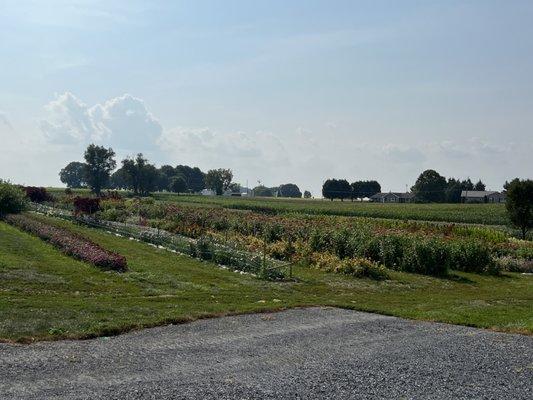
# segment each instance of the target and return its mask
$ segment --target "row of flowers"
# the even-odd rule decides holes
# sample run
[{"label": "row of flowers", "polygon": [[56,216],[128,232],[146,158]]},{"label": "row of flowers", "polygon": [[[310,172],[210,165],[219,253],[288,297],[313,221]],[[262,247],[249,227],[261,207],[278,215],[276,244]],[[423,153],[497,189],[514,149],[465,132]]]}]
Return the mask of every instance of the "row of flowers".
[{"label": "row of flowers", "polygon": [[127,270],[127,262],[125,257],[119,254],[104,249],[97,244],[89,240],[75,234],[66,229],[50,225],[32,218],[27,215],[20,214],[14,215],[5,216],[5,221],[16,227],[29,233],[33,234],[50,243],[66,254],[80,260],[85,261],[100,267],[117,271],[122,272]]}]

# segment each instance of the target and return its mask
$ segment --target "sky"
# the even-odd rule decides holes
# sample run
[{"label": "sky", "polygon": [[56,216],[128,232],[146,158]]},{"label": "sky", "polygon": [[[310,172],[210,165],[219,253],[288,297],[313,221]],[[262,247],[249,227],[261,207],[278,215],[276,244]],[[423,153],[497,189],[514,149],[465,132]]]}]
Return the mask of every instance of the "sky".
[{"label": "sky", "polygon": [[202,168],[231,168],[240,184],[276,186],[290,181],[318,196],[326,178],[377,179],[385,191],[405,191],[423,170],[431,168],[448,177],[483,179],[489,189],[501,190],[505,179],[533,178],[533,1],[450,0],[250,1],[48,1],[0,0],[0,178],[27,185],[60,186],[58,171],[72,160],[82,160],[84,148],[91,142],[114,148],[118,160],[141,152],[156,164],[185,164]]}]

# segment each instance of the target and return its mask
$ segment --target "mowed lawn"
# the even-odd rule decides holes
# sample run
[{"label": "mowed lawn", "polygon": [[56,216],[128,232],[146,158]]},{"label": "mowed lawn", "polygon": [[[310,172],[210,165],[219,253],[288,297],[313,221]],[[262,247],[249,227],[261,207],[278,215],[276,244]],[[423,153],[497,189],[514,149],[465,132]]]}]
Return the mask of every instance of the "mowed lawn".
[{"label": "mowed lawn", "polygon": [[275,310],[296,306],[327,305],[370,311],[414,319],[432,320],[529,334],[533,333],[533,276],[506,274],[496,277],[459,273],[448,279],[393,272],[391,280],[382,282],[353,278],[301,267],[295,269],[296,282],[269,282],[221,269],[214,265],[96,230],[53,219],[53,221],[85,235],[106,248],[127,256],[129,272],[123,273],[107,272],[64,255],[43,241],[0,222],[0,340],[27,341],[63,338],[84,338],[114,334],[143,327],[189,321],[199,318],[239,313]]}]

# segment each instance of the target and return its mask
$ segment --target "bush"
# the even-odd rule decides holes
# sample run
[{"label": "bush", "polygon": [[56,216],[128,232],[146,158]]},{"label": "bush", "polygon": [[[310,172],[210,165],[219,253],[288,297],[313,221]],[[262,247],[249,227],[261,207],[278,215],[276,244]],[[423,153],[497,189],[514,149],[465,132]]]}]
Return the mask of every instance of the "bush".
[{"label": "bush", "polygon": [[313,256],[313,261],[316,267],[317,268],[326,272],[330,272],[339,273],[352,276],[359,278],[369,278],[377,280],[388,279],[388,274],[385,268],[377,263],[364,258],[346,258],[341,260],[335,255],[327,253],[315,253]]},{"label": "bush", "polygon": [[0,180],[0,216],[7,214],[14,213],[18,213],[24,210],[26,203],[25,193],[19,188],[7,182]]},{"label": "bush", "polygon": [[505,256],[499,258],[495,260],[495,262],[501,270],[511,272],[529,273],[533,273],[533,261],[524,259],[517,259],[509,256]]},{"label": "bush", "polygon": [[363,258],[348,258],[340,261],[334,271],[335,272],[353,276],[359,278],[368,278],[376,280],[381,280],[388,279],[388,275],[386,268],[373,261]]},{"label": "bush", "polygon": [[28,187],[24,187],[25,192],[28,199],[32,202],[38,203],[42,203],[48,201],[53,201],[53,197],[48,193],[44,187],[40,187],[26,186]]},{"label": "bush", "polygon": [[451,246],[450,263],[450,268],[466,272],[471,272],[482,273],[486,272],[495,273],[495,265],[488,247],[480,242],[471,240],[471,241],[456,242]]},{"label": "bush", "polygon": [[65,229],[53,226],[33,219],[25,215],[9,215],[5,218],[7,222],[52,244],[66,254],[73,257],[93,264],[97,266],[122,272],[127,270],[127,266],[126,259],[122,255],[105,250],[95,243],[91,241],[76,235]]},{"label": "bush", "polygon": [[413,240],[411,244],[405,247],[401,265],[401,270],[403,271],[438,276],[442,276],[447,275],[449,259],[449,252],[446,246],[435,240],[428,240],[420,239],[418,240]]},{"label": "bush", "polygon": [[100,210],[100,199],[98,198],[86,197],[82,197],[78,196],[74,198],[73,203],[74,207],[75,215],[85,214],[90,215],[95,213]]}]

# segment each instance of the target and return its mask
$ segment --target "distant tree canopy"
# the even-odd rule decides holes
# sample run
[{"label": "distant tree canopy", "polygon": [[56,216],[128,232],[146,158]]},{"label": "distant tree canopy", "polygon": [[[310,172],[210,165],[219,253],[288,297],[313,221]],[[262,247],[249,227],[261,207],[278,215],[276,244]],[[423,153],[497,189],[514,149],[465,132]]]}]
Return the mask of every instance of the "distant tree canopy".
[{"label": "distant tree canopy", "polygon": [[120,168],[114,172],[110,177],[109,182],[109,188],[119,190],[123,190],[128,188],[128,184],[124,169]]},{"label": "distant tree canopy", "polygon": [[300,190],[296,184],[290,183],[286,183],[288,184],[283,184],[279,186],[278,191],[278,196],[280,197],[301,198],[302,194]]},{"label": "distant tree canopy", "polygon": [[205,177],[205,183],[206,187],[214,191],[218,195],[223,195],[224,191],[228,189],[231,183],[233,178],[233,172],[229,169],[213,169],[208,171]]},{"label": "distant tree canopy", "polygon": [[507,184],[507,193],[506,206],[509,217],[513,225],[520,229],[522,234],[522,239],[525,239],[527,233],[533,226],[533,180],[524,180],[514,179],[511,183]]},{"label": "distant tree canopy", "polygon": [[444,192],[444,201],[450,203],[457,203],[461,202],[461,195],[462,191],[485,190],[485,184],[480,180],[474,185],[469,178],[465,180],[461,181],[455,178],[449,178],[447,182],[445,191]]},{"label": "distant tree canopy", "polygon": [[322,193],[323,197],[332,200],[337,198],[342,201],[347,198],[350,198],[352,193],[352,189],[350,185],[347,180],[343,179],[329,179],[324,182],[322,189]]},{"label": "distant tree canopy", "polygon": [[184,177],[180,175],[175,175],[170,178],[169,191],[176,193],[181,193],[186,192],[187,188],[187,185]]},{"label": "distant tree canopy", "polygon": [[139,153],[135,159],[124,159],[122,162],[122,168],[127,185],[127,189],[133,190],[134,194],[139,195],[147,195],[152,191],[156,190],[159,176],[159,172],[155,166],[149,163],[142,153]]},{"label": "distant tree canopy", "polygon": [[479,191],[485,191],[486,187],[486,186],[480,179],[474,186],[474,190]]},{"label": "distant tree canopy", "polygon": [[429,169],[421,173],[412,189],[411,189],[418,201],[427,202],[444,202],[445,198],[445,191],[447,187],[446,179],[434,170]]},{"label": "distant tree canopy", "polygon": [[199,192],[206,188],[205,178],[205,174],[197,167],[191,167],[183,165],[176,166],[174,175],[178,175],[182,176],[185,180],[187,186],[187,190],[191,192]]},{"label": "distant tree canopy", "polygon": [[85,186],[85,164],[81,162],[75,162],[70,162],[66,167],[61,170],[59,174],[61,182],[65,184],[70,188],[80,188]]},{"label": "distant tree canopy", "polygon": [[307,199],[311,198],[312,196],[310,191],[306,190],[305,189],[303,197]]},{"label": "distant tree canopy", "polygon": [[351,184],[352,196],[351,194],[352,199],[355,198],[361,198],[370,197],[376,194],[381,192],[381,186],[378,182],[374,180],[368,181],[356,181]]},{"label": "distant tree canopy", "polygon": [[272,189],[262,185],[258,185],[260,186],[256,186],[253,190],[254,196],[263,197],[272,197],[274,194]]},{"label": "distant tree canopy", "polygon": [[113,171],[116,166],[116,161],[114,160],[115,152],[110,148],[107,149],[102,146],[97,146],[92,144],[87,147],[84,155],[85,161],[85,169],[84,180],[94,193],[98,195],[101,193],[102,188],[106,187],[108,183],[111,171]]}]

